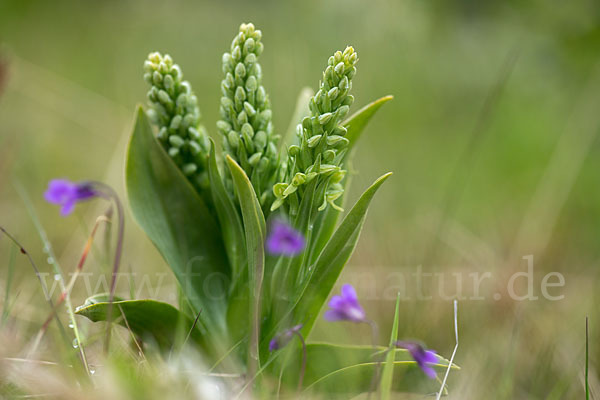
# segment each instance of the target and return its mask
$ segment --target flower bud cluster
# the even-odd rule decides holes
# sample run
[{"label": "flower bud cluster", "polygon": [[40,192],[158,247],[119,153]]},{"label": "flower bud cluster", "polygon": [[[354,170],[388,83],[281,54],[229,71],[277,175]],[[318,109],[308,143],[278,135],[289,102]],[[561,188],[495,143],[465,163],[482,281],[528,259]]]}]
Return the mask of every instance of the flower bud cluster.
[{"label": "flower bud cluster", "polygon": [[357,54],[352,47],[347,47],[344,52],[338,51],[329,58],[319,89],[309,101],[310,116],[304,118],[297,128],[298,144],[288,147],[287,169],[283,181],[274,185],[273,190],[276,199],[271,208],[272,211],[287,203],[291,215],[295,215],[301,200],[304,186],[315,179],[319,179],[319,184],[324,181],[323,201],[318,209],[323,210],[328,204],[337,209],[341,208],[334,203],[343,193],[342,181],[346,172],[341,166],[349,141],[345,136],[347,132],[342,124],[354,99],[349,93],[352,86],[352,79],[356,72]]},{"label": "flower bud cluster", "polygon": [[222,96],[220,106],[221,120],[217,122],[217,127],[223,138],[223,151],[239,163],[249,177],[262,204],[270,195],[278,164],[277,142],[279,138],[273,134],[272,117],[268,95],[261,84],[262,74],[258,58],[263,50],[261,31],[256,29],[253,24],[242,24],[231,45],[231,50],[223,55],[222,65],[225,76],[221,84]]},{"label": "flower bud cluster", "polygon": [[197,103],[197,99],[192,91],[190,83],[183,80],[183,75],[179,66],[175,64],[170,56],[156,52],[150,54],[144,64],[144,78],[151,86],[148,95],[150,106],[148,114],[151,120],[159,128],[158,139],[167,152],[193,185],[202,190],[208,186],[207,165],[207,155],[209,154],[210,144],[205,128],[200,124],[201,115]]}]

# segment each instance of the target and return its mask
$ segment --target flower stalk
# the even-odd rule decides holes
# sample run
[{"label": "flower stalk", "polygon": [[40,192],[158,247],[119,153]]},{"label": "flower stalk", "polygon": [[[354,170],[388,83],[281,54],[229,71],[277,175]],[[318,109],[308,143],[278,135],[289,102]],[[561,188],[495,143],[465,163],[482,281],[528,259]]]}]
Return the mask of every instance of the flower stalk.
[{"label": "flower stalk", "polygon": [[184,80],[181,69],[170,56],[154,52],[149,55],[144,65],[144,78],[151,87],[147,95],[150,107],[147,113],[149,117],[158,129],[158,140],[179,168],[196,189],[202,192],[208,188],[207,160],[210,149],[210,143],[205,128],[201,123],[201,116],[196,97],[189,82]]},{"label": "flower stalk", "polygon": [[305,117],[297,127],[297,144],[289,145],[287,165],[283,168],[282,180],[272,188],[276,199],[271,208],[272,212],[285,204],[289,215],[296,216],[308,184],[316,180],[315,186],[319,197],[323,199],[318,208],[320,212],[329,205],[338,211],[343,209],[334,203],[343,193],[344,189],[341,183],[347,171],[341,167],[349,142],[345,137],[347,130],[341,124],[355,98],[349,94],[352,86],[352,79],[356,72],[357,54],[350,45],[343,52],[338,51],[329,58],[319,89],[309,101],[310,116]]},{"label": "flower stalk", "polygon": [[301,332],[303,324],[299,324],[287,330],[276,335],[271,340],[269,344],[269,351],[275,351],[280,349],[286,346],[292,339],[295,335],[301,343],[302,351],[302,355],[301,366],[298,378],[298,384],[297,388],[298,392],[302,389],[303,382],[306,369],[307,355],[307,349],[304,337]]},{"label": "flower stalk", "polygon": [[[262,84],[262,70],[258,60],[264,48],[261,39],[263,34],[250,23],[241,25],[231,45],[230,52],[223,53],[222,66],[225,77],[221,83],[222,95],[220,105],[221,118],[217,123],[217,127],[222,137],[223,152],[233,158],[244,170],[251,181],[261,205],[266,206],[272,195],[271,191],[279,161],[277,149],[278,135],[273,134],[272,116],[270,100]],[[228,187],[232,187],[230,180],[229,178]]]},{"label": "flower stalk", "polygon": [[[117,209],[118,223],[117,239],[109,295],[108,322],[104,348],[107,353],[109,348],[112,317],[112,310],[117,278],[122,254],[124,237],[124,208],[116,192],[109,186],[101,182],[93,181],[85,181],[77,183],[62,179],[56,179],[51,181],[45,194],[45,198],[48,202],[61,205],[61,214],[65,216],[71,213],[77,203],[99,197],[114,203]],[[65,285],[61,273],[62,288],[62,293],[59,304],[63,301],[68,301],[70,289]],[[87,253],[87,249],[78,266],[78,270],[83,267]],[[106,218],[113,213],[109,211],[105,216]],[[95,227],[93,233],[95,235]]]}]

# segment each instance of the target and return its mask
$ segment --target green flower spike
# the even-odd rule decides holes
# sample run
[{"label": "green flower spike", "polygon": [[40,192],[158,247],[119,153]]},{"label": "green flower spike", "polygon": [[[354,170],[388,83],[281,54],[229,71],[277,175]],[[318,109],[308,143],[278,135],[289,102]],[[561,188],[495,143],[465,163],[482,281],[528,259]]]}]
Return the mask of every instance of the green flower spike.
[{"label": "green flower spike", "polygon": [[271,191],[279,161],[277,147],[278,136],[273,135],[272,118],[269,99],[264,88],[261,84],[262,74],[258,58],[263,50],[261,30],[256,30],[253,24],[242,24],[232,43],[230,52],[223,55],[222,61],[225,77],[221,82],[222,95],[220,107],[221,120],[217,122],[217,127],[223,138],[223,151],[240,164],[250,178],[261,204],[267,204],[267,199],[272,196]]},{"label": "green flower spike", "polygon": [[197,189],[202,190],[208,188],[207,161],[207,155],[209,154],[210,144],[205,128],[200,124],[201,115],[197,103],[197,97],[193,94],[190,83],[183,80],[183,75],[179,66],[173,63],[172,58],[168,55],[162,56],[159,52],[150,53],[144,65],[144,78],[151,86],[148,95],[150,106],[148,114],[151,120],[159,129],[158,136],[159,141],[188,179]]},{"label": "green flower spike", "polygon": [[310,116],[304,118],[297,128],[298,145],[293,145],[288,148],[287,168],[280,183],[274,184],[273,191],[276,199],[271,208],[272,211],[287,203],[289,215],[295,215],[303,196],[305,186],[314,179],[318,180],[316,185],[318,192],[323,194],[323,201],[317,210],[322,211],[329,204],[336,209],[342,209],[334,203],[343,193],[344,189],[341,182],[346,172],[341,166],[349,141],[345,138],[346,130],[341,124],[355,98],[349,93],[356,70],[357,54],[352,47],[347,47],[344,52],[338,51],[329,58],[319,89],[309,101]]}]

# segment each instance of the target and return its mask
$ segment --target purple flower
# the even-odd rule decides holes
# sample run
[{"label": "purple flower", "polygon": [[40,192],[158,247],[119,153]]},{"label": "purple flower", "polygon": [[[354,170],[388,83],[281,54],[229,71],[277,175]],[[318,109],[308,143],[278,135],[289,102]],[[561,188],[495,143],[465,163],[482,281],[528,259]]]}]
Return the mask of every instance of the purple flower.
[{"label": "purple flower", "polygon": [[329,321],[340,321],[345,320],[355,322],[366,322],[366,315],[358,300],[356,292],[352,285],[348,284],[344,284],[341,289],[341,295],[336,295],[332,297],[328,305],[331,308],[324,313],[324,318]]},{"label": "purple flower", "polygon": [[295,256],[303,251],[305,246],[305,240],[302,234],[294,229],[286,223],[280,220],[275,220],[271,225],[269,234],[266,241],[266,248],[269,253],[275,255]]},{"label": "purple flower", "polygon": [[86,182],[75,183],[64,179],[54,179],[49,182],[48,188],[44,195],[46,201],[54,204],[58,204],[62,206],[61,211],[61,215],[66,216],[72,212],[77,202],[84,201],[97,196],[97,192],[92,187],[90,183]]},{"label": "purple flower", "polygon": [[276,335],[272,339],[269,344],[269,351],[274,351],[284,347],[292,340],[293,336],[299,333],[304,324],[299,324],[287,330]]},{"label": "purple flower", "polygon": [[422,345],[416,342],[410,341],[399,341],[395,343],[396,347],[404,348],[409,351],[412,357],[421,369],[429,378],[433,379],[436,377],[436,373],[434,369],[428,364],[434,364],[438,362],[438,359],[435,351],[425,349]]}]

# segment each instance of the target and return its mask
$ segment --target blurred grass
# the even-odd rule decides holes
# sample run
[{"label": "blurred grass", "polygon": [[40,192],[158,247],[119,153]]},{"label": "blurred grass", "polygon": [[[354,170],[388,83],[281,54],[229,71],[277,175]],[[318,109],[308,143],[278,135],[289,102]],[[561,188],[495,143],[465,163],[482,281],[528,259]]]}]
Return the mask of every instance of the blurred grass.
[{"label": "blurred grass", "polygon": [[[10,180],[17,179],[31,195],[66,270],[73,266],[88,232],[76,218],[61,219],[54,208],[43,203],[42,193],[49,178],[58,177],[103,179],[123,193],[123,156],[135,104],[144,101],[146,87],[141,77],[143,60],[152,49],[171,53],[195,88],[207,127],[213,133],[219,105],[220,58],[241,22],[253,21],[264,33],[265,52],[261,59],[265,86],[272,98],[275,128],[286,130],[298,91],[306,84],[315,88],[329,53],[351,43],[361,56],[354,88],[357,107],[387,93],[396,96],[369,126],[354,162],[353,198],[382,172],[394,171],[393,177],[375,201],[357,251],[342,279],[359,281],[366,273],[377,285],[373,288],[359,284],[359,292],[382,294],[390,271],[410,274],[420,264],[427,273],[492,271],[502,284],[513,272],[525,270],[524,255],[535,254],[536,285],[547,271],[559,271],[566,276],[565,299],[557,302],[467,301],[460,304],[461,345],[456,360],[464,370],[450,376],[450,398],[581,398],[583,392],[584,319],[590,315],[590,383],[598,387],[598,322],[600,239],[600,169],[598,68],[600,61],[600,6],[594,0],[480,2],[464,0],[423,2],[412,0],[257,2],[28,1],[4,0],[0,3],[0,44],[9,69],[0,102],[0,223],[20,238],[41,265],[44,261],[42,247]],[[418,337],[446,356],[454,345],[451,301],[435,298],[430,301],[403,301],[399,337]],[[19,318],[32,332],[46,313],[33,306],[44,302],[26,261],[19,258],[12,285],[12,297],[19,293]],[[130,218],[128,222],[124,264],[136,271],[168,271],[162,260]],[[507,58],[516,50],[518,58],[482,129],[475,129],[487,96],[499,80]],[[368,343],[368,332],[340,324],[315,331],[315,338]],[[390,299],[368,301],[369,312],[384,324],[381,338],[385,341],[393,313],[393,295]],[[0,259],[7,266],[11,243],[0,239]],[[90,226],[95,205],[77,211]],[[105,271],[100,253],[89,270]],[[447,208],[447,199],[456,191],[456,205]],[[8,279],[8,268],[0,268],[0,281]],[[169,274],[162,284],[174,284]]]}]

